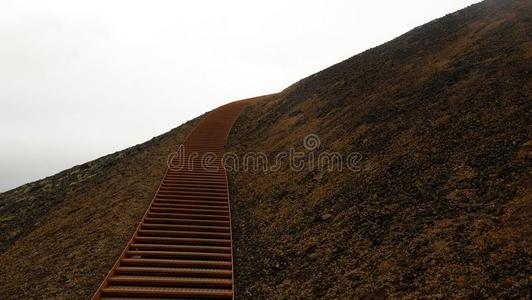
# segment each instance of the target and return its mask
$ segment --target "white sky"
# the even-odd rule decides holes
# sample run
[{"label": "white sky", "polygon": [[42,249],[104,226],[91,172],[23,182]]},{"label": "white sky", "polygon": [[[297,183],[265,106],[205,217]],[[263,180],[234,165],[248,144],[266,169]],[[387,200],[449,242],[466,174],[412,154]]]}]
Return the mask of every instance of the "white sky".
[{"label": "white sky", "polygon": [[53,174],[70,167],[145,141],[226,102],[279,91],[298,80],[367,49],[376,46],[429,21],[479,1],[472,0],[412,1],[353,0],[337,1],[175,1],[74,1],[0,0],[0,192]]}]

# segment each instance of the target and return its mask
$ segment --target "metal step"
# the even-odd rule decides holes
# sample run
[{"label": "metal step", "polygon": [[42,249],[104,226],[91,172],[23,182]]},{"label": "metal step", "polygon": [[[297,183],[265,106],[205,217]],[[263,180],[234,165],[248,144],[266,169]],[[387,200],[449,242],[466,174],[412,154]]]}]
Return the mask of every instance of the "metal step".
[{"label": "metal step", "polygon": [[[201,121],[187,138],[180,149],[184,156],[174,158],[172,162],[180,168],[169,168],[131,240],[92,298],[93,300],[108,299],[233,299],[233,268],[229,200],[227,179],[222,159],[227,136],[233,124],[241,111],[250,102],[240,101],[223,106],[211,112]],[[202,169],[201,156],[209,151],[219,156],[208,165],[219,169]]]}]

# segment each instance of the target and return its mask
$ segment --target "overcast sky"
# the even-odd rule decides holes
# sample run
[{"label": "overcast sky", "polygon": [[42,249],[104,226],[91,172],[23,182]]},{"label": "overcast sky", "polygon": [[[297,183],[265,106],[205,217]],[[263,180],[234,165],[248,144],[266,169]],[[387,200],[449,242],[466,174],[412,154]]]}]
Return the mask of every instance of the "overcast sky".
[{"label": "overcast sky", "polygon": [[408,1],[357,0],[335,1],[160,1],[62,1],[0,0],[0,192],[53,174],[76,165],[145,141],[228,101],[279,91],[298,80],[367,49],[383,43],[413,28],[479,1],[459,0],[431,1],[424,0]]}]

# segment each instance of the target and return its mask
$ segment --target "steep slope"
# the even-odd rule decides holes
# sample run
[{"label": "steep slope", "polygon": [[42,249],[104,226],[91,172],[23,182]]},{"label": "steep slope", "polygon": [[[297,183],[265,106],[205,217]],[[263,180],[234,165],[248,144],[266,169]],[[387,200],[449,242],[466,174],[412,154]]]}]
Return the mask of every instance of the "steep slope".
[{"label": "steep slope", "polygon": [[[417,28],[401,37],[302,80],[281,93],[267,97],[244,112],[232,132],[228,149],[236,153],[265,152],[272,163],[277,154],[292,148],[309,153],[303,146],[303,138],[309,134],[318,134],[322,145],[313,152],[336,151],[344,157],[356,151],[362,155],[358,171],[291,170],[286,163],[277,171],[234,170],[230,183],[236,269],[236,292],[239,299],[339,299],[396,297],[405,298],[485,297],[530,298],[532,193],[530,184],[531,122],[532,9],[530,1],[490,0]],[[198,121],[194,120],[152,141],[105,157],[0,195],[0,299],[85,299],[93,293],[130,238],[163,175],[167,156]]]},{"label": "steep slope", "polygon": [[144,143],[62,172],[58,174],[4,193],[0,194],[0,299],[87,299],[93,294],[129,240],[163,177],[168,156],[180,143],[200,118],[196,118],[169,132]]},{"label": "steep slope", "polygon": [[[167,170],[161,184],[127,247],[94,296],[94,300],[114,298],[142,299],[149,298],[195,299],[199,298],[234,299],[230,215],[227,181],[222,158],[228,134],[243,108],[254,100],[248,99],[227,104],[208,113],[197,125],[183,142],[178,156],[171,161],[173,167]],[[206,156],[212,157],[206,169],[201,158]]]},{"label": "steep slope", "polygon": [[236,292],[239,299],[346,299],[396,297],[401,298],[476,298],[481,297],[530,298],[532,266],[531,138],[532,60],[532,3],[528,1],[488,0],[415,29],[388,43],[365,52],[298,82],[283,92],[245,110],[231,135],[229,149],[241,158],[246,153],[266,152],[271,166],[277,154],[292,147],[309,155],[302,142],[307,134],[317,134],[322,145],[313,152],[336,151],[344,157],[358,151],[363,157],[359,171],[321,171],[308,167],[301,171],[291,170],[286,162],[279,171],[235,170],[230,181],[235,253]]}]

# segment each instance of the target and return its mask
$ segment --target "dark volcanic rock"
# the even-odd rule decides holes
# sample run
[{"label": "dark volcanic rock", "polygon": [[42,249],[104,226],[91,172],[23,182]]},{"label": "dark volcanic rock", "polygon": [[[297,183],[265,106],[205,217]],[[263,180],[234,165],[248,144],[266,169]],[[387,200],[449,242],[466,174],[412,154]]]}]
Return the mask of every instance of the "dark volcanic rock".
[{"label": "dark volcanic rock", "polygon": [[147,206],[150,202],[165,172],[167,156],[171,153],[197,121],[191,121],[169,132],[144,143],[67,170],[55,175],[0,194],[0,299],[87,299],[93,294],[116,260],[131,237]]},{"label": "dark volcanic rock", "polygon": [[[388,43],[360,54],[300,81],[279,94],[246,110],[231,135],[229,150],[238,153],[265,151],[271,157],[292,147],[302,152],[303,137],[316,133],[321,139],[320,151],[334,151],[345,155],[355,151],[362,154],[361,171],[295,171],[285,166],[276,172],[231,172],[231,188],[236,270],[236,294],[240,299],[320,299],[395,298],[530,298],[532,267],[531,131],[532,93],[532,1],[488,0],[420,27]],[[335,217],[321,218],[330,212]]]}]

